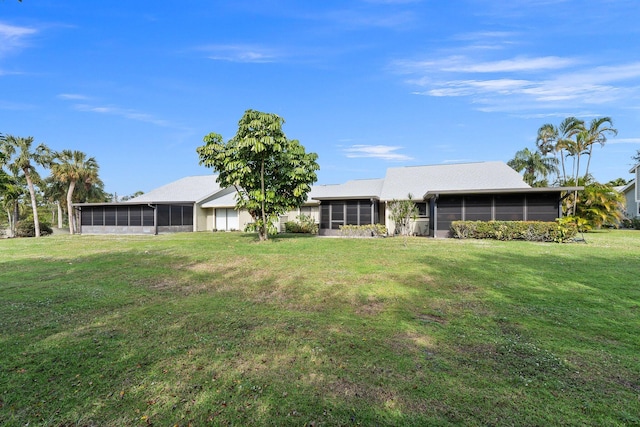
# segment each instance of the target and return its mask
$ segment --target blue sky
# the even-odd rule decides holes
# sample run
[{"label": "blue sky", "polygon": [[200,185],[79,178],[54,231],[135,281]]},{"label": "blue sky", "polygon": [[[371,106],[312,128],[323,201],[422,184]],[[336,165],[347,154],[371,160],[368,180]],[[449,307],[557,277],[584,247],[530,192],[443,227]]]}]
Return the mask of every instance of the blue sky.
[{"label": "blue sky", "polygon": [[149,190],[185,176],[212,173],[200,165],[195,150],[206,133],[215,132],[231,139],[246,108],[282,115],[286,134],[320,156],[319,184],[338,183],[351,179],[383,177],[387,167],[498,160],[507,161],[521,148],[534,148],[537,129],[545,123],[557,124],[572,114],[588,121],[595,117],[611,116],[620,134],[595,151],[590,171],[601,183],[619,177],[630,179],[631,157],[640,147],[640,9],[636,0],[448,0],[247,0],[95,2],[83,0],[0,0],[0,133],[32,137],[56,150],[78,149],[97,159],[106,191],[120,195]]}]

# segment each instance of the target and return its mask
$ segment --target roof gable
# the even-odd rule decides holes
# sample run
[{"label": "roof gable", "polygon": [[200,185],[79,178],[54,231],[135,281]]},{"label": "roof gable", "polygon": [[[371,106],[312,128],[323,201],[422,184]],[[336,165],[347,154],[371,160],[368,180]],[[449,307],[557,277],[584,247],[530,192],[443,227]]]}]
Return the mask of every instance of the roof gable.
[{"label": "roof gable", "polygon": [[203,200],[220,191],[221,187],[216,181],[218,175],[206,175],[202,176],[194,176],[186,177],[150,191],[140,196],[131,199],[127,202],[134,203],[139,203],[144,202],[148,203],[161,202],[198,202]]},{"label": "roof gable", "polygon": [[367,199],[372,198],[379,199],[384,180],[382,179],[363,179],[361,180],[351,180],[343,184],[323,185],[318,185],[312,186],[308,199],[313,199],[317,200],[326,199]]},{"label": "roof gable", "polygon": [[421,198],[426,192],[441,191],[463,191],[501,189],[522,189],[531,188],[523,179],[521,175],[504,163],[499,161],[486,162],[406,167],[389,168],[385,177],[380,199],[384,200],[405,199],[409,193],[415,198]]}]

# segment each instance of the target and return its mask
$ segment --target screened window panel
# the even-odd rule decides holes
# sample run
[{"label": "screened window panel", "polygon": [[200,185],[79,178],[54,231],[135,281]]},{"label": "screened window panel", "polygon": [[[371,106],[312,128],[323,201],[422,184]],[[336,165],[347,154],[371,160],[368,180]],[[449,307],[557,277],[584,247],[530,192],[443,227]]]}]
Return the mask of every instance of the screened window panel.
[{"label": "screened window panel", "polygon": [[492,196],[470,196],[465,198],[465,220],[472,221],[490,221],[492,218]]},{"label": "screened window panel", "polygon": [[556,196],[551,194],[542,194],[540,195],[531,195],[527,196],[527,220],[534,221],[554,221],[558,216],[558,208],[559,202]]},{"label": "screened window panel", "polygon": [[92,225],[95,226],[103,226],[105,225],[104,220],[104,208],[102,207],[91,208],[92,214]]},{"label": "screened window panel", "polygon": [[154,224],[154,209],[148,206],[143,206],[142,211],[142,216],[143,226],[153,226]]},{"label": "screened window panel", "polygon": [[182,214],[183,216],[182,225],[193,225],[193,206],[190,205],[186,205],[182,207]]},{"label": "screened window panel", "polygon": [[371,202],[369,201],[360,201],[359,224],[361,225],[372,224],[373,222],[371,216]]},{"label": "screened window panel", "polygon": [[358,225],[358,202],[356,201],[352,201],[347,203],[346,208],[346,224],[349,225]]},{"label": "screened window panel", "polygon": [[332,217],[332,221],[344,221],[344,203],[342,202],[334,202],[330,205],[332,205],[332,211],[331,213]]},{"label": "screened window panel", "polygon": [[170,216],[170,206],[166,205],[158,205],[156,209],[157,209],[157,225],[160,226],[169,226],[170,224],[169,220]]},{"label": "screened window panel", "polygon": [[105,221],[104,225],[107,226],[115,226],[116,224],[116,208],[111,206],[106,206],[104,211],[105,217]]},{"label": "screened window panel", "polygon": [[116,214],[117,221],[117,225],[120,226],[129,226],[128,219],[129,208],[121,206],[116,208],[117,216]]},{"label": "screened window panel", "polygon": [[495,196],[495,220],[514,221],[519,221],[524,220],[524,196]]},{"label": "screened window panel", "polygon": [[81,224],[84,226],[89,226],[93,225],[92,220],[92,215],[94,208],[90,208],[86,207],[88,208],[83,208],[81,211]]},{"label": "screened window panel", "polygon": [[320,204],[320,217],[321,215],[320,222],[321,222],[320,227],[325,229],[329,229],[330,227],[330,223],[331,219],[330,214],[330,205],[326,204],[322,204],[321,206]]},{"label": "screened window panel", "polygon": [[173,226],[178,226],[183,225],[182,222],[182,206],[177,205],[171,205],[170,208],[170,224]]},{"label": "screened window panel", "polygon": [[141,226],[142,224],[142,210],[140,206],[133,206],[130,208],[129,215],[129,225],[132,226]]},{"label": "screened window panel", "polygon": [[437,214],[438,230],[444,230],[450,228],[451,222],[463,219],[462,218],[462,198],[458,197],[441,197],[438,201],[438,210]]}]

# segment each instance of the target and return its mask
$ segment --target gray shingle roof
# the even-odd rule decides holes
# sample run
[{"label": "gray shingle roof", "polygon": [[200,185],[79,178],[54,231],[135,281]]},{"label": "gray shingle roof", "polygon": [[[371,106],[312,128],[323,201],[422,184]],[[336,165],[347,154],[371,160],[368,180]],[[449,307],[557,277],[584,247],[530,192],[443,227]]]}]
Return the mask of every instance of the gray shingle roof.
[{"label": "gray shingle roof", "polygon": [[174,202],[198,202],[212,195],[221,190],[220,186],[216,181],[217,175],[204,175],[202,176],[192,176],[183,178],[153,190],[140,196],[131,199],[127,202],[133,203]]},{"label": "gray shingle roof", "polygon": [[203,208],[230,208],[236,206],[236,191],[233,191],[215,198],[204,203],[202,205]]},{"label": "gray shingle roof", "polygon": [[384,179],[363,179],[361,180],[351,180],[343,184],[327,185],[317,185],[313,186],[309,194],[308,199],[313,199],[317,200],[324,199],[343,199],[366,198],[379,198]]},{"label": "gray shingle roof", "polygon": [[405,199],[410,192],[414,199],[422,199],[423,195],[429,191],[475,190],[486,189],[504,189],[531,188],[523,180],[521,175],[504,163],[499,161],[487,162],[406,167],[388,168],[381,194],[381,200]]}]

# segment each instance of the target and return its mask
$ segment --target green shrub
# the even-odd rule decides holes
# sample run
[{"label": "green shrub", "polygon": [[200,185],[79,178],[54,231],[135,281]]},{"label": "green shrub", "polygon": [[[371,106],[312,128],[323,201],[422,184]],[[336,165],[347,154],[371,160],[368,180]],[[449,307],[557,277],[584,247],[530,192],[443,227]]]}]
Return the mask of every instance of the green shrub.
[{"label": "green shrub", "polygon": [[469,238],[478,239],[517,240],[553,242],[565,242],[575,237],[578,231],[578,226],[574,218],[563,218],[555,222],[525,221],[456,221],[452,222],[450,230],[452,237],[463,239]]},{"label": "green shrub", "polygon": [[632,219],[626,219],[622,220],[622,225],[624,228],[631,229],[640,230],[640,217],[636,217]]},{"label": "green shrub", "polygon": [[[16,227],[16,237],[35,237],[35,227],[34,223],[33,218],[28,218],[17,222]],[[40,232],[41,236],[51,235],[53,231],[49,223],[40,221]]]},{"label": "green shrub", "polygon": [[387,232],[386,226],[382,224],[369,224],[365,225],[346,225],[340,227],[340,234],[345,237],[377,237],[386,236]]},{"label": "green shrub", "polygon": [[318,234],[319,227],[314,218],[308,215],[301,214],[297,217],[297,221],[289,221],[285,223],[285,232],[290,233],[297,233]]}]

